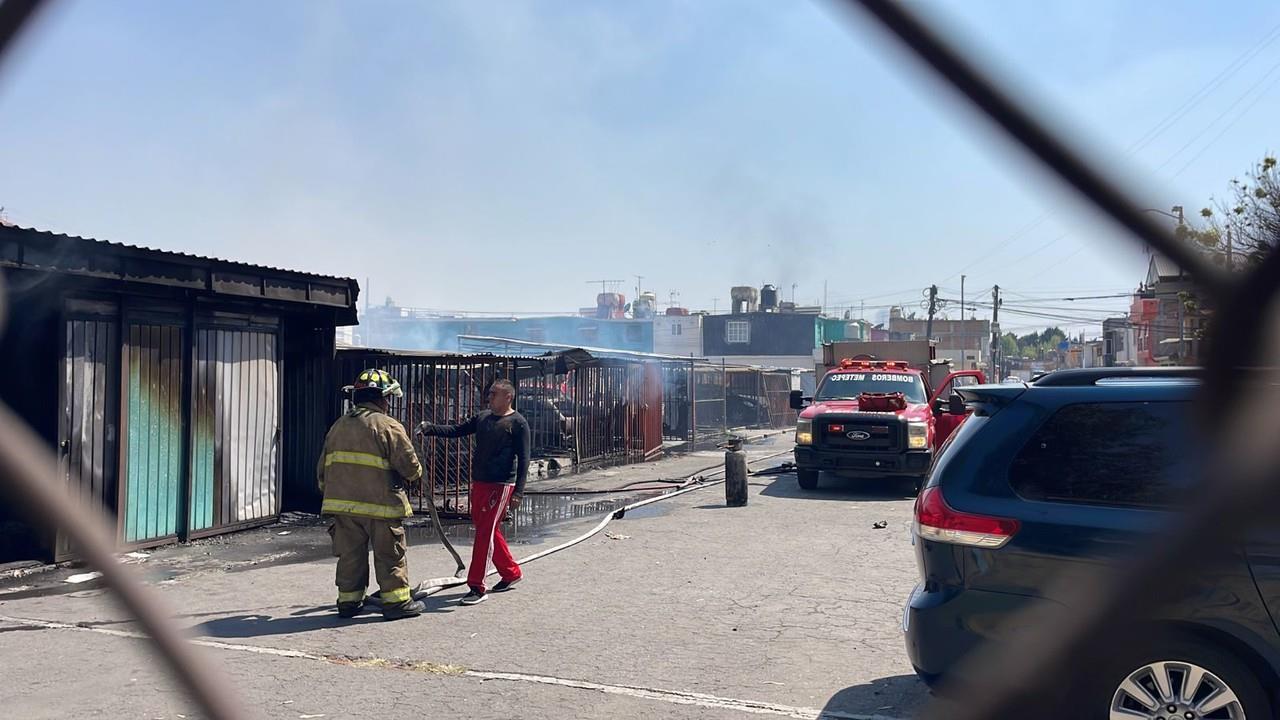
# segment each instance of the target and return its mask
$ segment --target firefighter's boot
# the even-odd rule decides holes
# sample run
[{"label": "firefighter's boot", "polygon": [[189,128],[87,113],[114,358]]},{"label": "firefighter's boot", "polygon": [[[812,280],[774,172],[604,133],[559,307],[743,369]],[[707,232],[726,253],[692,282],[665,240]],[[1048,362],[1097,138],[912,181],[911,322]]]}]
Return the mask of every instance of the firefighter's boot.
[{"label": "firefighter's boot", "polygon": [[411,599],[406,602],[383,607],[383,616],[385,620],[395,620],[419,616],[426,610],[425,604],[420,601]]}]

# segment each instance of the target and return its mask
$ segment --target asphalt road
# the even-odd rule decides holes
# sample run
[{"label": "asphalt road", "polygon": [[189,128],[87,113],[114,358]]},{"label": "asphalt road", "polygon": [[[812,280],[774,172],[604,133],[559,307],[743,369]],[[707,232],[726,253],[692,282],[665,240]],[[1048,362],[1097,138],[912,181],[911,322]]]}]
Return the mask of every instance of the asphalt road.
[{"label": "asphalt road", "polygon": [[[900,611],[917,575],[909,539],[911,502],[896,486],[827,479],[816,493],[798,491],[793,474],[753,477],[748,507],[725,508],[722,487],[699,490],[632,512],[589,541],[527,565],[525,583],[474,608],[456,605],[462,589],[430,597],[424,617],[388,624],[372,613],[344,622],[333,613],[332,558],[303,556],[291,562],[235,565],[234,570],[157,573],[156,587],[181,623],[229,678],[249,718],[405,717],[552,718],[627,717],[700,718],[763,717],[908,718],[928,697],[903,656]],[[0,706],[7,717],[199,718],[126,617],[100,589],[0,600]],[[449,575],[452,561],[440,547],[423,540],[410,549],[411,577]],[[555,525],[517,550],[524,556],[579,533],[595,521],[584,518]],[[236,554],[235,543],[174,549],[172,553]],[[299,527],[292,534],[323,533],[320,527]]]}]

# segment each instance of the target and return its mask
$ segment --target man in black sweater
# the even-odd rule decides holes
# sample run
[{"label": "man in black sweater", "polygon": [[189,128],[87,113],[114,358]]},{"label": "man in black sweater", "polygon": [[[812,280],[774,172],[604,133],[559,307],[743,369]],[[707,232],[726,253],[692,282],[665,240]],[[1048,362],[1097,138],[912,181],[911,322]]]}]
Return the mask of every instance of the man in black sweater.
[{"label": "man in black sweater", "polygon": [[507,590],[522,578],[522,572],[512,555],[499,527],[507,506],[517,507],[521,500],[530,461],[530,430],[525,418],[512,407],[515,395],[514,385],[506,380],[496,380],[488,391],[488,409],[458,425],[440,425],[422,422],[417,430],[423,435],[455,438],[475,434],[476,440],[471,466],[470,513],[476,531],[467,583],[471,591],[460,601],[465,605],[477,604],[487,599],[487,588],[484,581],[490,554],[502,580],[492,589],[499,592]]}]

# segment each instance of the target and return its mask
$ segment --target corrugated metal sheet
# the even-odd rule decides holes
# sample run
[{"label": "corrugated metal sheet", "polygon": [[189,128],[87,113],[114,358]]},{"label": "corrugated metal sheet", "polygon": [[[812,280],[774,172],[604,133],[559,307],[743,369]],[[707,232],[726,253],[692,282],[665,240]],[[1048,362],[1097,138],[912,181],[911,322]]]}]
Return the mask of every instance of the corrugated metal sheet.
[{"label": "corrugated metal sheet", "polygon": [[125,377],[126,418],[125,443],[123,458],[125,480],[121,500],[124,542],[131,544],[145,543],[176,536],[183,475],[180,456],[183,427],[181,412],[182,360],[183,328],[174,325],[133,323],[128,325]]},{"label": "corrugated metal sheet", "polygon": [[218,329],[199,329],[195,341],[195,400],[193,410],[191,517],[190,526],[193,534],[274,519],[280,509],[280,376],[277,334],[271,332]]},{"label": "corrugated metal sheet", "polygon": [[640,432],[640,446],[646,461],[657,458],[662,453],[663,429],[663,403],[664,387],[662,366],[657,363],[645,363],[642,367],[643,378],[641,387]]},{"label": "corrugated metal sheet", "polygon": [[[64,323],[65,345],[63,361],[62,413],[59,431],[61,472],[73,491],[87,505],[95,507],[114,507],[117,488],[116,437],[117,416],[111,406],[119,379],[117,364],[118,351],[117,325],[113,320],[90,319],[72,319]],[[61,560],[69,556],[73,550],[59,533],[54,559]]]},{"label": "corrugated metal sheet", "polygon": [[206,263],[217,263],[252,270],[265,270],[277,273],[311,277],[324,280],[355,283],[351,278],[314,273],[307,273],[299,271],[220,258],[152,248],[148,247],[55,232],[47,230],[17,226],[4,226],[8,231],[33,237],[49,242],[62,242],[69,241],[89,243],[108,248],[126,251],[132,251]]}]

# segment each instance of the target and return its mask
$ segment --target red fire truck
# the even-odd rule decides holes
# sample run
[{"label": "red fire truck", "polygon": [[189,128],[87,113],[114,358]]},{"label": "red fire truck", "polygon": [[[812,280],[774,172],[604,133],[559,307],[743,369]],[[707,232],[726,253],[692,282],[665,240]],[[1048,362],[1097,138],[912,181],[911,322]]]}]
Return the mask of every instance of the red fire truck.
[{"label": "red fire truck", "polygon": [[980,370],[963,370],[949,373],[936,391],[931,390],[927,374],[903,361],[863,360],[844,359],[824,374],[812,399],[795,390],[791,394],[791,407],[800,411],[795,436],[795,460],[800,488],[816,489],[822,471],[853,478],[898,477],[911,480],[917,490],[927,474],[933,457],[943,442],[968,415],[955,387],[987,382]]}]

